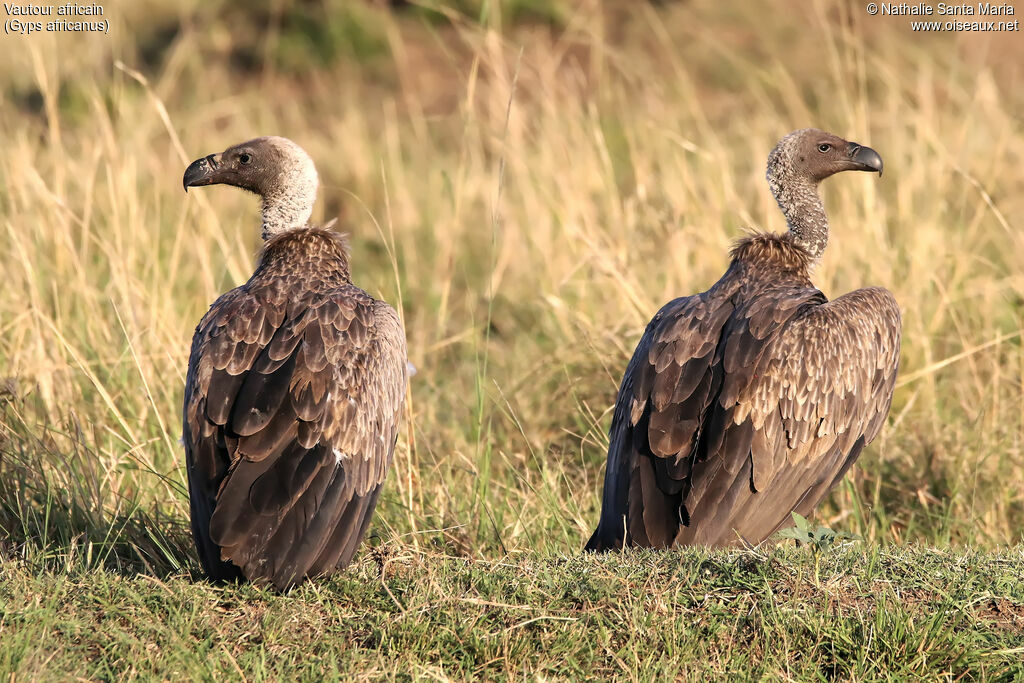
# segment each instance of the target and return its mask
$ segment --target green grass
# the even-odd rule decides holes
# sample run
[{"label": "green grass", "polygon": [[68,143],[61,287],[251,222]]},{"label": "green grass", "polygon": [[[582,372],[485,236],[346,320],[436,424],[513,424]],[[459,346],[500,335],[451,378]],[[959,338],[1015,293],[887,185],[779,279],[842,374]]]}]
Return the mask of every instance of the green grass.
[{"label": "green grass", "polygon": [[[1024,90],[1017,87],[1024,46],[1011,35],[911,36],[903,19],[872,19],[847,2],[819,0],[800,12],[748,11],[710,0],[649,5],[466,1],[461,14],[432,3],[392,12],[375,3],[338,13],[333,3],[276,3],[269,13],[238,14],[231,4],[110,3],[111,35],[7,37],[0,44],[0,94],[0,475],[0,676],[118,678],[130,671],[180,679],[204,667],[276,678],[289,667],[445,678],[602,673],[645,679],[680,671],[734,672],[787,678],[1020,677],[1020,544],[1024,535],[1024,170]],[[901,371],[888,424],[815,520],[866,539],[847,553],[814,559],[791,551],[759,556],[680,554],[594,558],[578,554],[597,519],[610,410],[623,369],[649,317],[668,299],[704,289],[724,272],[729,244],[749,228],[779,230],[784,226],[763,179],[766,154],[781,134],[812,124],[870,145],[886,159],[885,177],[836,177],[824,187],[833,235],[814,279],[829,297],[869,284],[891,289],[905,312]],[[273,133],[293,137],[313,155],[323,180],[315,220],[337,217],[351,239],[354,280],[401,310],[415,366],[402,436],[372,529],[374,538],[351,573],[283,596],[195,583],[179,428],[184,371],[193,327],[216,295],[247,279],[259,241],[254,199],[225,187],[181,194],[180,177],[188,161],[252,136]],[[302,22],[319,25],[316,41],[295,40]],[[379,558],[393,560],[382,584]]]},{"label": "green grass", "polygon": [[487,561],[412,550],[407,546],[387,543],[364,555],[350,571],[331,580],[304,585],[285,596],[250,586],[213,587],[179,574],[160,579],[92,571],[55,574],[15,562],[0,569],[0,596],[7,604],[0,619],[0,668],[31,673],[40,678],[235,678],[241,671],[248,680],[347,678],[580,678],[586,676],[655,680],[699,676],[812,680],[932,678],[1014,680],[1024,675],[1024,555],[1020,552],[964,553],[957,557],[935,549],[866,549],[858,545],[826,552],[817,583],[809,554],[791,549],[760,552],[635,552],[600,557],[526,554]]}]

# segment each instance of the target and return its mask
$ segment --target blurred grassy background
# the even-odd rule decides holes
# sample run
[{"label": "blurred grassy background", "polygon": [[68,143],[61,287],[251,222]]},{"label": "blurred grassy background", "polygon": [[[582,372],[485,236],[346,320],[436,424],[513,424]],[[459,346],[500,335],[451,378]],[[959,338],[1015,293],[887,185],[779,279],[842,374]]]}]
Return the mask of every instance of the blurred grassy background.
[{"label": "blurred grassy background", "polygon": [[1017,34],[913,34],[906,18],[868,17],[859,4],[824,0],[743,10],[712,0],[649,3],[527,0],[402,3],[282,0],[255,2],[103,2],[110,35],[44,34],[0,40],[0,225],[5,245],[0,262],[0,559],[71,570],[101,567],[166,574],[196,567],[189,536],[179,418],[189,341],[195,324],[217,294],[247,279],[260,238],[255,200],[225,187],[182,194],[180,176],[189,160],[259,134],[291,136],[314,156],[323,179],[316,220],[338,216],[352,243],[354,281],[402,310],[414,364],[406,425],[370,539],[488,559],[524,551],[574,555],[596,524],[610,411],[621,374],[647,320],[666,299],[706,289],[725,270],[729,244],[747,229],[785,228],[763,179],[766,154],[781,134],[811,124],[872,146],[886,159],[886,177],[839,177],[824,187],[834,234],[815,281],[830,298],[866,284],[890,288],[905,309],[901,375],[887,428],[819,513],[825,523],[883,542],[993,546],[1019,542],[1024,534],[1024,353],[1021,338],[1024,303],[1024,87],[1024,45]]}]

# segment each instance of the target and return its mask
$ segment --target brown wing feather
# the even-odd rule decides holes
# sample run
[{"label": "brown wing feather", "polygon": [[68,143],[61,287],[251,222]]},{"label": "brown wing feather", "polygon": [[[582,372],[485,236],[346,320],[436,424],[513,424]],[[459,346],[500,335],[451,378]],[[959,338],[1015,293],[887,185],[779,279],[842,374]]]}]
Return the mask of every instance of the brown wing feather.
[{"label": "brown wing feather", "polygon": [[[618,549],[626,545],[666,547],[674,540],[681,520],[683,486],[690,473],[690,457],[708,404],[720,381],[714,353],[724,323],[733,310],[732,299],[739,285],[725,277],[709,291],[699,295],[677,299],[665,305],[649,323],[626,370],[618,394],[612,422],[601,517],[598,527],[586,547],[590,550]],[[658,381],[659,375],[667,372],[677,379],[674,384]]]},{"label": "brown wing feather", "polygon": [[[730,519],[727,531],[733,530],[752,542],[759,542],[790,522],[792,510],[809,515],[880,431],[890,407],[898,368],[900,339],[900,312],[891,294],[884,289],[868,288],[851,292],[831,302],[803,307],[778,333],[747,386],[740,392],[727,433],[737,430],[739,416],[761,436],[747,448],[752,466],[749,482],[752,500],[756,495],[758,503],[722,516]],[[741,451],[722,450],[721,457],[742,457]],[[687,542],[687,533],[679,541]]]},{"label": "brown wing feather", "polygon": [[681,544],[728,545],[743,539],[759,543],[789,521],[791,511],[810,513],[879,431],[889,408],[898,364],[900,323],[898,307],[888,291],[873,288],[858,290],[830,303],[803,278],[791,278],[752,293],[750,279],[735,266],[708,292],[670,302],[652,319],[624,375],[612,423],[601,520],[587,547],[595,551],[631,545],[665,547]]},{"label": "brown wing feather", "polygon": [[184,437],[189,473],[194,532],[204,568],[213,578],[230,578],[239,575],[285,587],[310,574],[329,572],[348,563],[364,532],[392,458],[406,382],[405,338],[393,309],[350,284],[324,295],[301,294],[301,289],[250,283],[221,297],[202,320],[194,337],[186,389]]}]

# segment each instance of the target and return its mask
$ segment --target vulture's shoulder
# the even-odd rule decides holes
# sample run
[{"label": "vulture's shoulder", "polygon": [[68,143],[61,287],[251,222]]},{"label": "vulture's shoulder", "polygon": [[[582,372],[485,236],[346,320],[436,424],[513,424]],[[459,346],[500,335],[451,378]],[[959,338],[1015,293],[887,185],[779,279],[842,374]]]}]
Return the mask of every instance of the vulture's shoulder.
[{"label": "vulture's shoulder", "polygon": [[332,422],[347,422],[353,410],[360,412],[359,430],[364,436],[370,432],[375,419],[396,423],[406,382],[405,341],[399,318],[392,308],[351,284],[298,296],[290,295],[294,288],[251,281],[217,298],[197,327],[192,346],[185,396],[186,437],[199,438],[204,425],[229,426],[232,432],[246,438],[266,431],[282,405],[289,404],[299,421],[317,426],[302,436],[306,442],[321,437]]},{"label": "vulture's shoulder", "polygon": [[[763,490],[790,464],[843,472],[865,443],[869,443],[880,430],[890,405],[899,362],[900,314],[894,297],[882,288],[856,290],[829,302],[821,294],[796,307],[791,316],[760,344],[746,340],[757,352],[744,353],[742,343],[730,352],[727,341],[722,388],[713,407],[715,416],[706,452],[708,458],[720,457],[727,467],[736,467],[749,457],[752,464],[750,483],[754,490]],[[746,337],[757,337],[757,326],[747,326]]]},{"label": "vulture's shoulder", "polygon": [[[287,283],[251,281],[220,296],[211,306],[197,326],[193,340],[193,350],[202,349],[212,360],[229,361],[219,355],[227,353],[242,365],[246,354],[241,351],[250,347],[262,348],[274,341],[274,346],[282,351],[287,341],[302,336],[311,326],[319,329],[324,353],[360,351],[375,341],[404,346],[404,337],[397,313],[385,302],[377,300],[351,283],[315,293]],[[318,344],[314,338],[303,338],[305,349]]]},{"label": "vulture's shoulder", "polygon": [[794,457],[799,458],[817,435],[816,449],[825,448],[830,436],[854,431],[869,443],[877,434],[890,405],[898,369],[901,338],[901,316],[899,306],[890,292],[881,288],[865,288],[848,293],[832,301],[808,307],[783,328],[759,367],[758,380],[743,396],[755,417],[755,426],[772,415],[773,394],[780,418],[787,431]]},{"label": "vulture's shoulder", "polygon": [[824,302],[825,298],[818,290],[796,283],[764,289],[731,271],[713,287],[700,294],[675,300],[665,305],[651,321],[635,353],[626,375],[629,391],[620,393],[623,411],[632,426],[639,427],[636,447],[662,459],[691,454],[713,402],[725,391],[734,391],[752,380],[750,369],[776,341],[782,329],[806,306]]}]

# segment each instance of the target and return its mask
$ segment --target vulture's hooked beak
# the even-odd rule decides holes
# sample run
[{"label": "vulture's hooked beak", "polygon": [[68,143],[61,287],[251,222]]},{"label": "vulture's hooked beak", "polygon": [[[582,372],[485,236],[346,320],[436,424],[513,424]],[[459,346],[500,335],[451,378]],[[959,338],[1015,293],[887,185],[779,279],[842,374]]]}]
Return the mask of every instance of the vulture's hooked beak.
[{"label": "vulture's hooked beak", "polygon": [[220,154],[212,154],[196,160],[189,165],[185,171],[183,178],[183,186],[186,192],[190,186],[201,186],[213,184],[216,182],[213,177],[214,173],[220,165]]},{"label": "vulture's hooked beak", "polygon": [[849,153],[851,160],[857,169],[863,171],[877,171],[881,178],[883,168],[883,163],[881,158],[877,152],[871,148],[850,142]]}]

